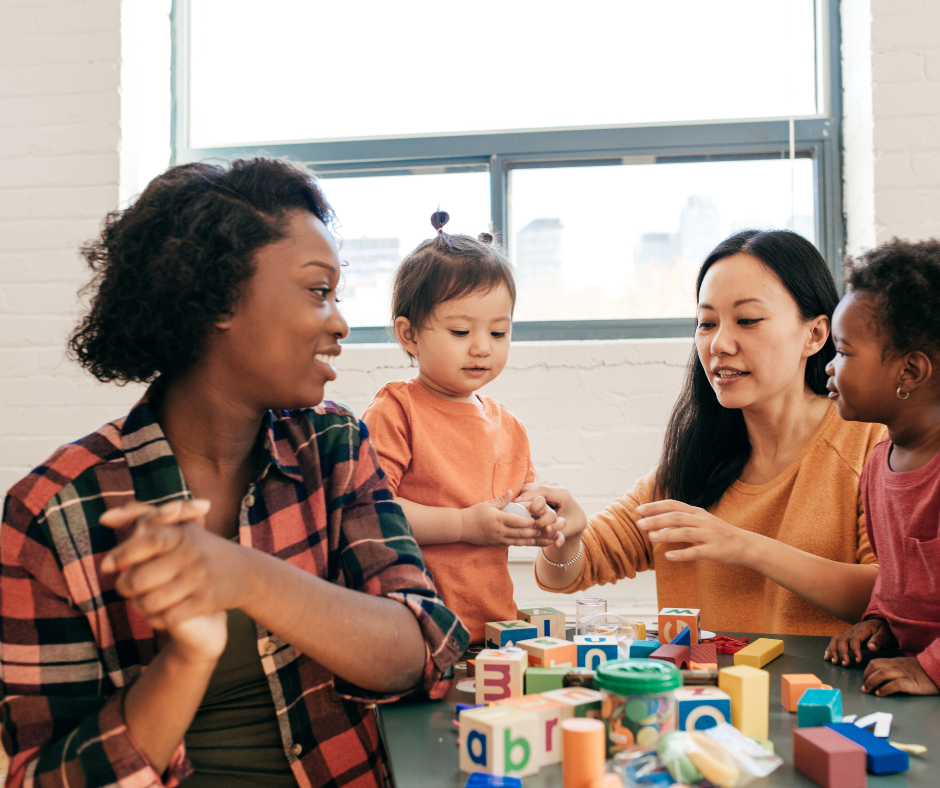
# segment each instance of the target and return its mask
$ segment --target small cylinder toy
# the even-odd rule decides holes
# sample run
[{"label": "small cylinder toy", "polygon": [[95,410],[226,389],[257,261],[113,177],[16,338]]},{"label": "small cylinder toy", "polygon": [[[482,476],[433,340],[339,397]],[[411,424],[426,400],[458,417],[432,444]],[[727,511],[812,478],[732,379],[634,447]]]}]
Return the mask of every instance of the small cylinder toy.
[{"label": "small cylinder toy", "polygon": [[605,746],[605,727],[602,721],[590,718],[569,718],[561,722],[563,755],[562,766],[563,788],[590,788],[591,784],[604,776],[606,759]]}]

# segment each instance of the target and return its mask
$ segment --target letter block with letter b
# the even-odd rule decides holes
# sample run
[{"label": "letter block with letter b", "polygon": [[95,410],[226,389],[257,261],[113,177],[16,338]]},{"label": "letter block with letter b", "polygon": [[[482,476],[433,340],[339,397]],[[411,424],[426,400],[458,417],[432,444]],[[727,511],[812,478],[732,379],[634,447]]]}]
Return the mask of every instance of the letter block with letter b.
[{"label": "letter block with letter b", "polygon": [[674,690],[674,698],[677,703],[678,719],[678,729],[684,731],[703,730],[722,723],[730,723],[732,718],[731,705],[731,697],[723,691],[713,687],[685,687]]},{"label": "letter block with letter b", "polygon": [[539,724],[535,715],[504,705],[466,710],[459,715],[460,736],[459,769],[465,773],[484,772],[496,775],[509,775],[523,777],[537,773],[540,767],[539,754]]},{"label": "letter block with letter b", "polygon": [[577,666],[596,670],[599,665],[611,660],[615,660],[619,657],[618,640],[613,636],[589,635],[591,636],[575,636],[574,642],[577,648]]},{"label": "letter block with letter b", "polygon": [[577,662],[577,647],[570,641],[549,637],[539,637],[531,639],[518,641],[516,645],[528,652],[528,667],[575,667]]},{"label": "letter block with letter b", "polygon": [[565,613],[553,608],[534,608],[532,609],[521,609],[517,611],[518,618],[529,623],[537,628],[538,636],[564,639],[566,634]]},{"label": "letter block with letter b", "polygon": [[661,644],[669,644],[683,628],[689,627],[691,644],[698,644],[700,637],[700,609],[682,608],[662,608],[658,615],[658,638]]},{"label": "letter block with letter b", "polygon": [[537,628],[527,622],[519,620],[511,620],[512,621],[490,622],[485,624],[485,644],[488,649],[498,649],[514,644],[520,640],[531,639],[540,636]]},{"label": "letter block with letter b", "polygon": [[561,721],[574,715],[573,707],[565,703],[537,694],[500,701],[498,705],[506,705],[535,715],[538,721],[539,735],[536,742],[541,766],[557,763],[561,761],[562,752],[561,739]]},{"label": "letter block with letter b", "polygon": [[524,687],[524,675],[527,664],[528,654],[523,648],[510,647],[505,649],[497,650],[484,649],[476,656],[476,704],[491,703],[508,698],[522,696]]}]

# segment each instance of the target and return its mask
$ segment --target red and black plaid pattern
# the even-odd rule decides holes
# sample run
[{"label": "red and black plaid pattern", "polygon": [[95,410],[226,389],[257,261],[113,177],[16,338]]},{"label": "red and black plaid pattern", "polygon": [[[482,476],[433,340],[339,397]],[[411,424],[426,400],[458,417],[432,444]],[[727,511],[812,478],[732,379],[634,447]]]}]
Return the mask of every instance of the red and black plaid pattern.
[{"label": "red and black plaid pattern", "polygon": [[[8,492],[0,528],[0,699],[3,743],[11,759],[7,786],[176,786],[191,770],[181,741],[165,774],[157,775],[127,731],[122,710],[123,694],[160,647],[154,632],[114,588],[115,576],[98,573],[102,557],[128,535],[97,524],[104,510],[135,500],[156,504],[192,497],[146,397],[125,418],[59,450]],[[340,405],[326,402],[314,409],[267,414],[266,453],[242,510],[238,537],[242,545],[262,550],[334,583],[401,602],[415,614],[425,639],[427,656],[422,687],[431,697],[441,697],[449,686],[443,675],[469,643],[464,627],[438,596],[408,524],[388,491],[365,425]],[[259,627],[258,649],[278,714],[285,751],[300,786],[374,786],[381,781],[378,731],[368,703],[393,701],[397,696],[373,694],[347,684],[279,638]]]}]

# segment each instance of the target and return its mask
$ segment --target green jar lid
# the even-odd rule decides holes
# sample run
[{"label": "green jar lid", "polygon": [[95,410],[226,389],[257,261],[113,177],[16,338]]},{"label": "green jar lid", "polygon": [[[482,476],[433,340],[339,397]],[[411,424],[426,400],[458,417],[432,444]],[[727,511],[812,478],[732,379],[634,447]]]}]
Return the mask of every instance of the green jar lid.
[{"label": "green jar lid", "polygon": [[622,695],[656,694],[672,690],[682,686],[683,682],[681,673],[674,665],[660,660],[640,659],[621,659],[606,662],[598,666],[595,676],[595,688],[601,688]]}]

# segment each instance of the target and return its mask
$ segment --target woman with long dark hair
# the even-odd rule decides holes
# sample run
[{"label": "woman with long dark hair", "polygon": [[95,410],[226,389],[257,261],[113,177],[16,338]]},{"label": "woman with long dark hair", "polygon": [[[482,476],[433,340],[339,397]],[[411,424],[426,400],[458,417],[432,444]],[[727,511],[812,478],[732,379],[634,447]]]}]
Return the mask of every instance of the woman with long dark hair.
[{"label": "woman with long dark hair", "polygon": [[544,495],[566,520],[564,546],[543,548],[536,561],[536,578],[543,589],[566,593],[656,569],[659,605],[702,609],[702,626],[715,629],[772,633],[833,634],[860,617],[875,581],[878,565],[868,543],[857,481],[869,452],[885,435],[883,426],[842,421],[827,397],[825,366],[835,353],[829,326],[838,296],[831,274],[816,248],[795,232],[747,230],[727,238],[705,259],[698,276],[695,344],[684,386],[668,423],[660,466],[622,497],[589,520],[567,490],[550,482],[530,485],[522,498]]}]

